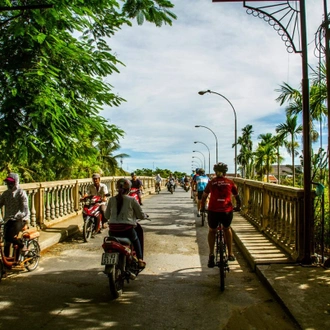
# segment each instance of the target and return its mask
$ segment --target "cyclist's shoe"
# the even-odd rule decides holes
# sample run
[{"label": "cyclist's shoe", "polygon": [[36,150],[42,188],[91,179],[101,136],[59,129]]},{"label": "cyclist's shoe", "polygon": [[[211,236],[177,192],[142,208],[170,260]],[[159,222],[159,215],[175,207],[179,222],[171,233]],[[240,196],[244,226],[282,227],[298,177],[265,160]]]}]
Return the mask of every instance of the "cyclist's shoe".
[{"label": "cyclist's shoe", "polygon": [[234,255],[229,255],[228,260],[231,261],[235,261],[236,259]]},{"label": "cyclist's shoe", "polygon": [[200,212],[197,212],[197,217],[200,217],[201,216]]},{"label": "cyclist's shoe", "polygon": [[208,263],[208,267],[210,268],[214,268],[215,266],[215,264],[214,259],[215,259],[214,255],[210,255],[209,258]]}]

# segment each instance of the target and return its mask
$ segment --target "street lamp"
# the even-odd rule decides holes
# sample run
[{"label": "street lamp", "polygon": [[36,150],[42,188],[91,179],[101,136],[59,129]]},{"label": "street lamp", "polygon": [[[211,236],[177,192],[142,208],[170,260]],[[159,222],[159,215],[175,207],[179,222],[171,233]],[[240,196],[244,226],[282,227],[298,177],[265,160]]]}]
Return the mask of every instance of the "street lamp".
[{"label": "street lamp", "polygon": [[196,156],[192,156],[192,158],[195,158],[199,160],[200,162],[200,167],[203,167],[203,162],[201,158],[200,160],[200,158]]},{"label": "street lamp", "polygon": [[199,141],[194,141],[195,145],[196,143],[200,143],[204,145],[205,145],[208,150],[209,156],[209,170],[208,174],[212,174],[210,172],[210,150],[208,146],[204,143]]},{"label": "street lamp", "polygon": [[204,160],[204,164],[203,168],[205,169],[205,157],[203,153],[199,151],[195,150],[193,150],[193,152],[197,152],[201,154],[202,155]]},{"label": "street lamp", "polygon": [[218,139],[215,133],[208,127],[201,125],[195,125],[195,127],[203,127],[207,129],[212,132],[215,138],[216,142],[216,163],[218,163]]},{"label": "street lamp", "polygon": [[227,97],[217,92],[211,91],[212,90],[208,90],[206,91],[199,91],[198,93],[199,95],[203,95],[206,93],[212,93],[220,96],[226,100],[230,105],[232,108],[234,114],[235,126],[235,136],[234,140],[235,150],[235,156],[234,160],[235,166],[235,177],[237,177],[237,118],[236,111],[234,107]]},{"label": "street lamp", "polygon": [[192,166],[194,169],[199,168],[200,164],[199,165],[196,161],[192,161]]}]

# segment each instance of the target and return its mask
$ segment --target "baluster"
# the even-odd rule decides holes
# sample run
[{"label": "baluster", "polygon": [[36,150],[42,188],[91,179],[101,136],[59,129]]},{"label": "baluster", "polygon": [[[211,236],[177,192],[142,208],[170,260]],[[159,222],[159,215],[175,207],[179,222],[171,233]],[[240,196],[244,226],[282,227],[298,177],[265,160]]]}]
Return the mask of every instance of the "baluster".
[{"label": "baluster", "polygon": [[60,186],[57,186],[55,189],[55,217],[58,218],[59,218],[60,214],[60,204],[59,200],[60,190]]},{"label": "baluster", "polygon": [[59,216],[62,217],[63,215],[63,188],[64,190],[63,186],[60,186],[59,189],[58,197],[59,199]]},{"label": "baluster", "polygon": [[62,196],[63,196],[62,200],[63,206],[63,215],[67,215],[68,214],[67,205],[67,198],[68,190],[68,186],[63,186],[63,191]]},{"label": "baluster", "polygon": [[37,190],[32,190],[29,195],[30,195],[31,201],[30,219],[30,223],[32,227],[36,227],[36,215],[35,200],[35,196],[37,192]]},{"label": "baluster", "polygon": [[50,190],[49,188],[45,188],[45,195],[46,199],[45,204],[45,219],[48,221],[52,220],[51,219],[51,214],[50,201],[51,193],[50,195]]}]

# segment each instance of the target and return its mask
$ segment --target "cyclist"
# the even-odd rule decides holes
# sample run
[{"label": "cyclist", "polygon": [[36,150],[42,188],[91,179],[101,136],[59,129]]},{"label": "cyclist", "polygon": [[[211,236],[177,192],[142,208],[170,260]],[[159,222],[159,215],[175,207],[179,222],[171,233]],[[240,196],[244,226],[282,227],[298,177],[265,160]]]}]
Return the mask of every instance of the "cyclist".
[{"label": "cyclist", "polygon": [[161,191],[161,185],[162,179],[160,175],[161,174],[157,174],[155,178],[155,188],[159,187],[159,191]]},{"label": "cyclist", "polygon": [[236,200],[236,206],[235,210],[239,211],[241,206],[241,200],[236,186],[233,181],[225,177],[229,167],[225,164],[220,162],[220,163],[214,165],[214,169],[216,177],[209,181],[203,193],[201,204],[201,209],[205,211],[205,203],[208,196],[211,193],[208,206],[208,223],[209,229],[208,236],[209,254],[208,267],[212,269],[215,265],[214,258],[214,250],[215,238],[218,224],[221,223],[224,229],[224,235],[228,250],[228,261],[234,261],[235,257],[232,250],[232,232],[230,227],[233,217],[233,211],[234,209],[231,200],[232,194]]},{"label": "cyclist", "polygon": [[28,204],[28,198],[26,192],[20,188],[19,183],[19,175],[16,173],[10,173],[6,179],[4,180],[7,186],[7,190],[0,196],[0,207],[5,206],[5,212],[4,216],[5,226],[5,239],[6,243],[4,251],[6,256],[9,256],[10,247],[10,243],[17,244],[23,254],[27,251],[25,247],[21,240],[17,238],[18,233],[23,229],[26,223],[28,223],[30,215]]},{"label": "cyclist", "polygon": [[205,175],[205,170],[201,168],[199,168],[198,171],[198,176],[195,177],[194,186],[194,190],[198,191],[197,192],[197,217],[200,217],[201,203],[203,193],[206,186],[209,181],[209,179],[207,175]]},{"label": "cyclist", "polygon": [[195,173],[192,177],[191,184],[191,192],[192,196],[191,198],[195,201],[197,202],[197,198],[196,183],[196,178],[199,174],[198,175],[199,168],[196,168]]},{"label": "cyclist", "polygon": [[[108,204],[106,211],[106,215],[109,219],[109,224],[119,224],[132,225],[129,229],[120,232],[116,232],[116,236],[129,238],[133,244],[138,260],[139,268],[145,268],[146,264],[142,258],[142,252],[141,243],[138,237],[136,230],[134,229],[137,225],[136,219],[144,219],[148,216],[143,213],[142,209],[138,202],[133,198],[127,196],[132,186],[131,181],[127,179],[122,178],[117,181],[116,187],[119,194],[110,198]],[[111,235],[110,230],[108,235]]]},{"label": "cyclist", "polygon": [[99,173],[94,173],[92,176],[93,183],[94,184],[89,186],[87,192],[83,197],[90,196],[100,196],[102,199],[103,204],[100,205],[100,212],[102,215],[102,227],[105,228],[106,226],[107,218],[106,220],[105,214],[107,198],[105,195],[108,194],[108,189],[106,185],[106,184],[101,183],[101,177]]},{"label": "cyclist", "polygon": [[144,205],[142,203],[142,195],[143,185],[142,181],[138,179],[135,173],[133,173],[135,172],[131,173],[131,187],[134,188],[138,189],[138,193],[139,203],[140,205]]}]

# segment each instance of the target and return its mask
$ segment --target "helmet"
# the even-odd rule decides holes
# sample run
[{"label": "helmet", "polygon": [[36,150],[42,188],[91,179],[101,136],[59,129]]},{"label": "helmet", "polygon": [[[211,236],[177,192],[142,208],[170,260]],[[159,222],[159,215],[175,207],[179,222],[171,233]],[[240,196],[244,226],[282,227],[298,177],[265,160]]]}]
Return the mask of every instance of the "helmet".
[{"label": "helmet", "polygon": [[200,175],[204,175],[205,174],[205,170],[203,168],[199,168],[198,171],[199,176]]},{"label": "helmet", "polygon": [[116,184],[117,191],[122,193],[123,194],[128,194],[128,193],[130,190],[132,185],[130,180],[123,178],[122,178],[118,180]]},{"label": "helmet", "polygon": [[195,172],[198,173],[199,169],[200,168],[196,168]]},{"label": "helmet", "polygon": [[228,169],[228,168],[227,164],[220,162],[216,164],[215,164],[213,168],[214,171],[216,172],[220,172],[224,174],[227,173]]}]

